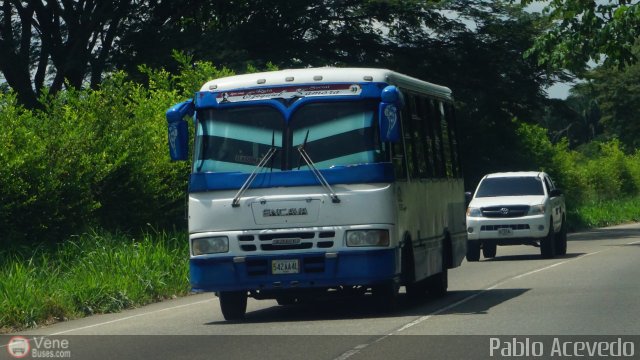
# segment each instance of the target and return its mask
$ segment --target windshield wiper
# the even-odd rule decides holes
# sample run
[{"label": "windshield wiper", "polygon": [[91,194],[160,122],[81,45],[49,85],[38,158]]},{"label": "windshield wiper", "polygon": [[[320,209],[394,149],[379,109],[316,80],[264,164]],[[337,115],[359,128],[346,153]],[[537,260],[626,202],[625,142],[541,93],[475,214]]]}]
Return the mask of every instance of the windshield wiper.
[{"label": "windshield wiper", "polygon": [[300,153],[301,157],[309,167],[314,175],[321,185],[328,193],[331,198],[333,203],[340,203],[338,196],[333,190],[326,179],[322,174],[316,167],[314,163],[308,154],[305,149],[309,133],[308,129],[306,134],[305,139],[302,145],[298,146],[297,150]]},{"label": "windshield wiper", "polygon": [[[232,207],[236,207],[240,206],[240,199],[242,196],[250,186],[257,176],[257,172],[262,169],[278,150],[274,144],[274,132],[272,135],[272,143],[271,147],[267,152],[261,159],[240,189],[233,199],[232,203]],[[273,168],[273,161],[271,164],[271,171]]]}]

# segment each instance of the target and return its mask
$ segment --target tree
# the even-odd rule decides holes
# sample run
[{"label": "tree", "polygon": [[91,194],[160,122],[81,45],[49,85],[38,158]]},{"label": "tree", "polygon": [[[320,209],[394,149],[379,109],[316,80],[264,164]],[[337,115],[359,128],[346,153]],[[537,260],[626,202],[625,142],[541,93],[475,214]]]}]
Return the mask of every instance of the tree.
[{"label": "tree", "polygon": [[[602,59],[606,64],[621,67],[637,62],[638,58],[632,51],[632,47],[640,36],[640,2],[633,0],[550,0],[543,11],[547,16],[549,30],[538,36],[534,45],[527,53],[536,57],[541,65],[549,66],[555,69],[567,69],[577,74],[585,73],[590,60],[599,63]],[[531,4],[537,0],[522,0],[523,4]]]},{"label": "tree", "polygon": [[605,135],[611,138],[618,138],[628,152],[632,152],[640,147],[640,115],[638,111],[638,104],[640,104],[640,64],[633,64],[621,70],[609,67],[602,67],[592,71],[588,74],[589,82],[581,87],[590,87],[596,99],[602,115],[600,123],[604,130]]},{"label": "tree", "polygon": [[70,0],[55,1],[33,0],[26,2],[19,0],[5,0],[0,7],[0,70],[7,82],[16,93],[23,104],[29,107],[38,107],[38,97],[46,87],[53,93],[59,91],[64,85],[79,88],[87,79],[94,88],[100,81],[102,74],[107,67],[109,58],[121,26],[131,13],[134,1],[128,0],[109,0],[105,1],[93,0],[74,1]]}]

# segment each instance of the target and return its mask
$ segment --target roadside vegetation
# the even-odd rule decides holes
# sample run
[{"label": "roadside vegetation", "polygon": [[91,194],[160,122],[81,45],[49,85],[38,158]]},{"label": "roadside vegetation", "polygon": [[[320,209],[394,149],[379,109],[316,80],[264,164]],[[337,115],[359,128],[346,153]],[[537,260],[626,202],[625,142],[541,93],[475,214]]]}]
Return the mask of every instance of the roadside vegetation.
[{"label": "roadside vegetation", "polygon": [[134,238],[120,234],[92,232],[73,237],[55,246],[15,247],[0,252],[0,332],[31,327],[94,314],[114,312],[152,302],[187,294],[189,290],[187,257],[188,247],[185,234],[181,232],[174,234],[150,231]]}]

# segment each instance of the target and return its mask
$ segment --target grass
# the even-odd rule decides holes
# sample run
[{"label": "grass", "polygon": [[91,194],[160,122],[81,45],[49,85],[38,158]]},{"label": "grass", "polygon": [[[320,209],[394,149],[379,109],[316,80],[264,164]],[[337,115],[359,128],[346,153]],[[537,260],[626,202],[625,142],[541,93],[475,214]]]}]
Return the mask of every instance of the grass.
[{"label": "grass", "polygon": [[145,234],[139,241],[124,235],[94,232],[73,238],[52,249],[43,247],[14,249],[0,253],[0,332],[17,330],[98,313],[114,312],[189,293],[188,268],[188,246],[186,234],[172,235],[164,233]]},{"label": "grass", "polygon": [[601,201],[593,201],[569,210],[568,216],[568,220],[573,230],[577,230],[593,228],[603,227],[632,222],[640,222],[640,198],[636,197],[628,197],[630,198]]}]

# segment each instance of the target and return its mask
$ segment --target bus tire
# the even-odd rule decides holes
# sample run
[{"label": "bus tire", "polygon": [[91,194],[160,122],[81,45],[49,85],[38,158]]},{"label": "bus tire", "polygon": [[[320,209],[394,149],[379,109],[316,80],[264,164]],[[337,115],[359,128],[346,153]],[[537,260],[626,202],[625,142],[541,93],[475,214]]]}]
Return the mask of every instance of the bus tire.
[{"label": "bus tire", "polygon": [[391,280],[372,287],[373,297],[376,304],[377,308],[383,312],[392,312],[396,310],[398,301],[399,289],[399,285],[395,280]]},{"label": "bus tire", "polygon": [[467,261],[471,262],[475,262],[479,261],[480,255],[480,249],[479,240],[467,240],[467,253],[466,255]]},{"label": "bus tire", "polygon": [[407,296],[413,299],[419,298],[426,291],[424,281],[415,282],[415,268],[412,242],[409,237],[406,237],[401,251],[402,271],[402,278],[405,288]]},{"label": "bus tire", "polygon": [[551,219],[549,229],[548,235],[541,240],[540,246],[541,256],[546,259],[554,258],[556,254],[556,239],[555,232],[553,226],[553,219]]},{"label": "bus tire", "polygon": [[482,249],[483,257],[486,258],[494,258],[496,255],[497,249],[497,245],[496,240],[490,239],[483,241],[482,245]]},{"label": "bus tire", "polygon": [[288,305],[292,305],[297,303],[297,298],[290,296],[281,296],[276,298],[278,305],[284,306]]},{"label": "bus tire", "polygon": [[427,280],[427,292],[432,296],[439,297],[443,296],[447,293],[448,285],[448,269],[443,268],[441,272],[431,276]]},{"label": "bus tire", "polygon": [[246,312],[247,300],[247,293],[244,291],[230,291],[226,292],[219,292],[219,298],[221,310],[225,320],[229,321],[240,320],[244,318]]}]

